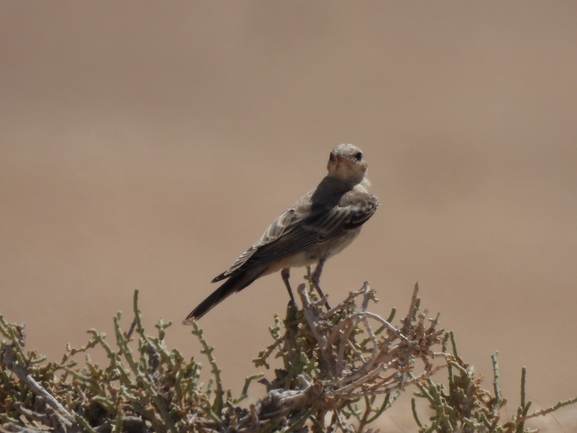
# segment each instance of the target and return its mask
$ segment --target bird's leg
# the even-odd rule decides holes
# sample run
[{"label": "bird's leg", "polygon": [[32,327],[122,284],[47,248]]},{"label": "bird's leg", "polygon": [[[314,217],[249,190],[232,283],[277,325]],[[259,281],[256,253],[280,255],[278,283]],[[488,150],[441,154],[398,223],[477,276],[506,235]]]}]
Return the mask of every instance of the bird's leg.
[{"label": "bird's leg", "polygon": [[[319,285],[321,273],[325,262],[327,258],[321,257],[318,261],[317,265],[311,276],[311,282],[317,291],[322,300],[323,297],[324,299],[324,295]],[[328,302],[325,298],[325,305],[329,311],[331,308]]]},{"label": "bird's leg", "polygon": [[291,304],[296,305],[293,293],[291,288],[289,279],[290,277],[290,268],[285,268],[281,270],[281,276],[284,283],[287,289],[290,298]]}]

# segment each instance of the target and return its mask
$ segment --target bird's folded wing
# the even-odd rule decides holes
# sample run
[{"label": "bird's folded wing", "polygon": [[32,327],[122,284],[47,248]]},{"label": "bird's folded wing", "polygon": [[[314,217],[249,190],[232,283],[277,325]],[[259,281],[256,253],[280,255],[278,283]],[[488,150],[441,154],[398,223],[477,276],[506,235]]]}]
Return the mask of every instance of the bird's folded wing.
[{"label": "bird's folded wing", "polygon": [[352,201],[349,197],[344,197],[338,205],[329,209],[323,208],[313,210],[309,207],[300,210],[297,206],[286,211],[275,220],[259,240],[251,248],[241,255],[227,271],[215,278],[213,282],[226,278],[245,265],[250,266],[262,266],[304,251],[313,246],[318,245],[343,235],[349,230],[359,227],[371,217],[377,209],[379,203],[375,196],[367,194],[356,195]]},{"label": "bird's folded wing", "polygon": [[259,240],[239,257],[228,270],[219,275],[212,280],[213,283],[227,278],[247,262],[259,248],[276,240],[283,234],[287,227],[294,223],[296,210],[291,208],[282,213],[267,229],[263,234]]}]

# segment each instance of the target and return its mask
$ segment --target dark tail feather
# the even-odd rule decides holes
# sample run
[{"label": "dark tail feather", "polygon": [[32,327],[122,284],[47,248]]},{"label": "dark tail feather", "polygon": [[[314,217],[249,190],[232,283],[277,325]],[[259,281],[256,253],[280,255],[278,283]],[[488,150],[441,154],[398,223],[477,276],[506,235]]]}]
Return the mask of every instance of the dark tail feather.
[{"label": "dark tail feather", "polygon": [[257,279],[266,269],[266,268],[258,270],[258,272],[248,270],[240,274],[231,277],[196,307],[187,317],[183,322],[185,324],[190,324],[191,319],[198,320],[218,304],[232,294],[240,291],[245,288]]}]

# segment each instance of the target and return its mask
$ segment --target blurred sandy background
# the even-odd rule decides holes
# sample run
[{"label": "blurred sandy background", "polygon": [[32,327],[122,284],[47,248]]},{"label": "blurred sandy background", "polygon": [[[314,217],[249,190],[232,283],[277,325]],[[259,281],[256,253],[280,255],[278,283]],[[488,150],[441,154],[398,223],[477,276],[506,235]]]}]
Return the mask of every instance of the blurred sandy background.
[{"label": "blurred sandy background", "polygon": [[[265,2],[15,2],[0,2],[0,311],[11,321],[27,323],[28,345],[57,360],[68,342],[80,346],[88,339],[85,330],[92,327],[112,333],[112,316],[120,309],[129,323],[133,289],[141,290],[141,308],[150,327],[160,318],[175,321],[167,342],[200,359],[198,343],[180,322],[215,286],[208,283],[259,237],[270,221],[323,178],[329,151],[340,142],[353,142],[365,151],[373,188],[382,205],[354,245],[326,265],[322,285],[335,302],[367,279],[380,295],[378,310],[387,315],[393,305],[405,312],[414,282],[420,281],[423,304],[441,315],[442,326],[456,331],[462,355],[487,377],[486,388],[491,389],[491,353],[500,350],[501,379],[511,415],[516,408],[521,366],[528,366],[529,394],[538,407],[577,395],[576,281],[577,277],[577,2],[523,0],[504,2]],[[201,322],[230,387],[238,394],[245,375],[255,373],[251,360],[269,340],[267,329],[275,312],[283,313],[288,298],[279,276],[269,276],[219,306]],[[406,405],[382,420],[393,431],[413,431]],[[564,410],[547,431],[575,431],[574,410]]]}]

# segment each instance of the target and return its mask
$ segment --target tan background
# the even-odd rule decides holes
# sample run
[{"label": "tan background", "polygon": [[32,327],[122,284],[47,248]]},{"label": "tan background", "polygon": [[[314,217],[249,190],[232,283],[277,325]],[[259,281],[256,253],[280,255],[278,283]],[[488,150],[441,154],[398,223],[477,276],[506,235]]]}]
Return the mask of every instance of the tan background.
[{"label": "tan background", "polygon": [[[160,318],[175,321],[168,343],[200,358],[198,345],[180,321],[215,287],[208,283],[259,237],[270,221],[322,178],[330,148],[349,141],[365,150],[373,188],[382,205],[354,245],[327,264],[322,285],[335,301],[368,279],[382,301],[376,310],[387,315],[392,305],[405,311],[414,281],[421,283],[423,304],[440,313],[443,327],[456,331],[462,355],[491,380],[490,354],[499,349],[503,387],[510,399],[509,414],[515,412],[521,365],[528,366],[529,396],[545,406],[577,394],[576,271],[577,247],[577,2],[523,0],[504,2],[263,2],[0,2],[0,311],[11,321],[26,322],[30,345],[57,360],[67,343],[83,345],[89,327],[111,332],[111,317],[121,309],[128,323],[133,289],[141,290],[141,307],[149,327]],[[229,384],[238,394],[244,376],[255,372],[250,361],[266,343],[273,313],[283,311],[288,300],[279,276],[269,276],[224,303],[201,321]],[[406,405],[386,418],[393,431],[413,431]],[[566,431],[576,431],[571,409],[556,416]],[[553,421],[549,431],[564,431]]]}]

